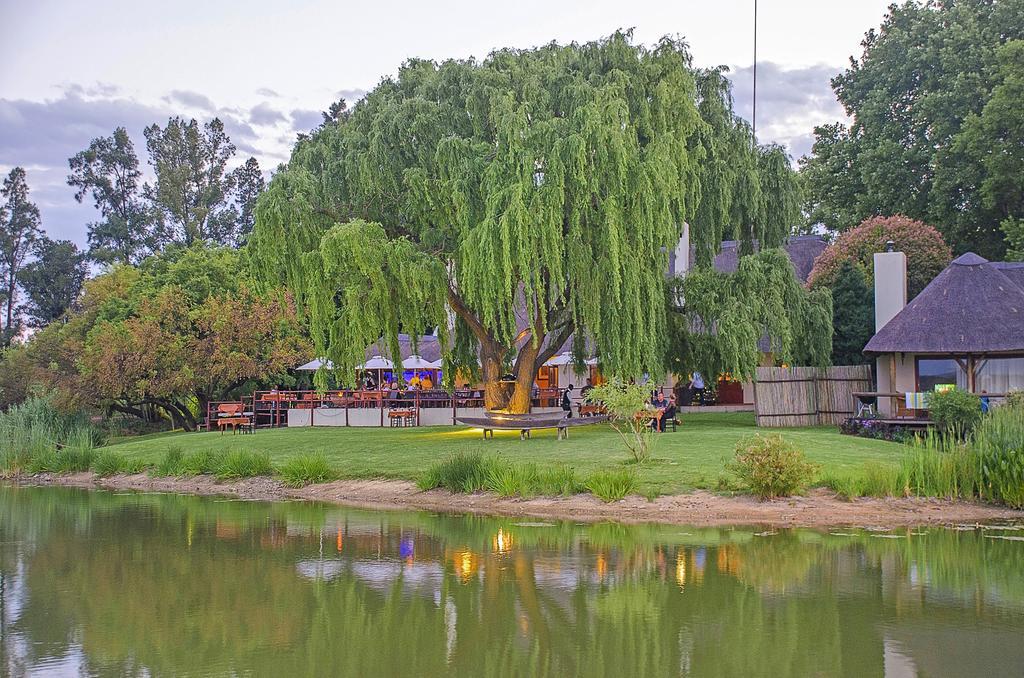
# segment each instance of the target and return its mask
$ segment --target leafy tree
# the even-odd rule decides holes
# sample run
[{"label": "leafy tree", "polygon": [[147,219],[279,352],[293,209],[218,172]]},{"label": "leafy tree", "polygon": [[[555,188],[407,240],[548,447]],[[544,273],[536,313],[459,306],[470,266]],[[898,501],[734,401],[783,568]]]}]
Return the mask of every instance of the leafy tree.
[{"label": "leafy tree", "polygon": [[42,327],[64,316],[78,297],[88,272],[87,257],[73,242],[65,240],[52,240],[43,236],[35,243],[34,250],[35,259],[19,272],[19,282],[27,298],[24,308],[31,327]]},{"label": "leafy tree", "polygon": [[[868,31],[862,43],[864,53],[831,83],[852,122],[849,127],[839,124],[818,127],[811,157],[802,161],[809,190],[810,219],[840,231],[874,215],[899,213],[936,224],[957,253],[971,249],[988,258],[1000,258],[1007,248],[1000,225],[1006,218],[1002,188],[997,200],[985,197],[986,163],[968,150],[999,145],[998,137],[983,139],[966,121],[980,114],[1007,81],[1007,68],[1019,72],[1019,65],[1000,67],[999,46],[1024,37],[1024,12],[1020,0],[996,3],[990,0],[926,1],[891,5],[880,29]],[[1013,96],[1013,83],[1001,96]],[[990,158],[987,164],[1003,162]]]},{"label": "leafy tree", "polygon": [[873,257],[874,253],[885,251],[887,242],[892,241],[897,249],[907,255],[908,281],[908,299],[912,299],[948,265],[952,257],[950,249],[939,232],[934,227],[903,216],[869,218],[855,228],[844,233],[818,257],[807,280],[810,287],[833,286],[843,262],[849,261],[859,268],[867,284],[872,285],[874,280]]},{"label": "leafy tree", "polygon": [[[779,361],[803,365],[824,366],[829,364],[832,344],[832,299],[827,289],[808,291],[800,284],[787,254],[782,249],[769,249],[741,259],[736,273],[723,273],[708,267],[698,267],[685,276],[674,280],[669,294],[678,311],[670,316],[668,350],[669,366],[677,375],[696,370],[707,376],[728,373],[739,379],[753,377],[765,348]],[[767,339],[767,346],[762,345],[762,338]]]},{"label": "leafy tree", "polygon": [[253,380],[276,379],[310,352],[299,330],[293,306],[283,295],[257,295],[246,282],[240,254],[228,248],[202,247],[172,248],[144,262],[136,277],[122,293],[109,296],[96,312],[94,326],[85,334],[79,371],[98,404],[137,416],[146,416],[146,407],[154,407],[166,415],[175,427],[193,430],[211,400],[228,398],[235,389]]},{"label": "leafy tree", "polygon": [[980,203],[973,209],[985,213],[989,223],[997,220],[1005,236],[1011,258],[1024,259],[1024,232],[1021,225],[1024,221],[1024,113],[1020,105],[1024,97],[1024,40],[1006,42],[997,52],[1000,80],[980,114],[968,115],[937,175],[936,191],[954,200],[970,195],[972,200]]},{"label": "leafy tree", "polygon": [[69,159],[70,173],[67,180],[69,185],[76,188],[75,199],[81,203],[87,195],[91,195],[104,220],[88,225],[89,255],[100,263],[136,264],[148,253],[156,249],[164,238],[159,220],[143,199],[141,192],[139,163],[130,138],[124,127],[118,127],[110,137],[99,137],[92,140],[89,147]]},{"label": "leafy tree", "polygon": [[8,345],[17,332],[15,308],[16,310],[18,280],[23,266],[35,242],[41,237],[40,214],[37,206],[30,201],[25,171],[20,167],[14,167],[6,177],[0,190],[0,276],[2,280],[5,305],[5,321],[2,328],[3,344]]},{"label": "leafy tree", "polygon": [[257,160],[251,156],[247,161],[232,172],[232,182],[234,186],[234,209],[237,214],[233,240],[239,244],[243,242],[251,232],[255,223],[255,210],[257,199],[265,188],[265,182]]},{"label": "leafy tree", "polygon": [[836,365],[856,365],[871,362],[863,355],[863,348],[874,334],[874,306],[873,291],[867,283],[863,271],[850,260],[846,260],[841,263],[834,281],[830,286],[833,302],[833,318],[832,363]]},{"label": "leafy tree", "polygon": [[[694,218],[703,190],[733,204],[747,204],[746,184],[701,185],[701,162],[716,137],[700,117],[696,80],[684,44],[666,39],[650,50],[633,45],[628,34],[619,33],[596,43],[493,52],[485,61],[407,61],[395,80],[385,80],[346,115],[299,141],[287,166],[274,177],[258,204],[256,228],[249,243],[264,280],[285,280],[307,314],[318,354],[330,358],[344,379],[363,358],[363,347],[383,337],[396,356],[398,328],[411,334],[436,326],[453,339],[446,358],[449,376],[457,366],[481,366],[487,408],[525,412],[537,368],[573,335],[578,353],[587,345],[597,350],[607,374],[629,376],[662,371],[667,319],[664,283],[668,252],[677,245],[683,222]],[[702,224],[693,237],[713,252],[722,236]],[[721,124],[736,126],[724,111]],[[748,165],[757,170],[756,153]]]},{"label": "leafy tree", "polygon": [[174,240],[189,245],[202,242],[227,243],[236,239],[238,213],[229,205],[237,177],[226,168],[236,150],[226,133],[222,122],[216,118],[201,127],[195,119],[186,122],[178,117],[170,118],[164,129],[155,123],[144,130],[150,163],[156,175],[155,185],[146,185],[146,194],[168,221]]}]

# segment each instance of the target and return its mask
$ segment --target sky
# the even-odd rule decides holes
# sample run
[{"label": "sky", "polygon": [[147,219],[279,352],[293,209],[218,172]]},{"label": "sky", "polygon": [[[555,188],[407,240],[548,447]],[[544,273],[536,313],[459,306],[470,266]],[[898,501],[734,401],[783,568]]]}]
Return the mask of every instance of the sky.
[{"label": "sky", "polygon": [[[23,166],[48,235],[86,244],[86,224],[99,218],[89,199],[79,205],[66,181],[67,159],[88,146],[90,140],[123,126],[131,133],[142,165],[147,161],[141,129],[177,114],[204,121],[220,116],[238,151],[237,164],[254,155],[266,173],[287,159],[296,134],[318,125],[321,111],[342,96],[352,103],[410,58],[483,58],[495,48],[589,41],[631,27],[637,42],[650,45],[665,35],[681,36],[689,43],[696,66],[730,66],[737,112],[750,120],[753,52],[753,0],[589,1],[528,0],[508,4],[485,0],[436,0],[430,3],[392,0],[369,2],[293,0],[180,0],[173,2],[98,0],[0,0],[0,172]],[[781,142],[795,159],[809,152],[815,125],[844,118],[828,81],[858,55],[864,32],[880,24],[890,0],[758,0],[758,135],[760,142]]]}]

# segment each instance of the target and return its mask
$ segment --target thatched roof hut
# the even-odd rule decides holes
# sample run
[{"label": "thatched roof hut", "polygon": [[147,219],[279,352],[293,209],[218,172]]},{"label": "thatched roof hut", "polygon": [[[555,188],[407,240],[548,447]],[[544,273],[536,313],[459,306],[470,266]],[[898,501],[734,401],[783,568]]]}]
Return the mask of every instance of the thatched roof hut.
[{"label": "thatched roof hut", "polygon": [[973,253],[966,253],[955,260],[944,270],[915,298],[873,336],[864,349],[867,354],[904,353],[942,355],[969,355],[988,356],[1024,353],[1024,264],[992,263]]}]

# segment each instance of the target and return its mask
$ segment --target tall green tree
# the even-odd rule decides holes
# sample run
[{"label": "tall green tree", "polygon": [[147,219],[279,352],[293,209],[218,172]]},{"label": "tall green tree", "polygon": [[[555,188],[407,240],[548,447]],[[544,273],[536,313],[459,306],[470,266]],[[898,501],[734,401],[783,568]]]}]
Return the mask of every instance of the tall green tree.
[{"label": "tall green tree", "polygon": [[30,199],[25,170],[16,166],[9,172],[0,191],[0,277],[5,307],[4,323],[0,331],[4,346],[9,345],[18,330],[16,314],[18,283],[19,275],[35,243],[42,235],[40,213],[38,208]]},{"label": "tall green tree", "polygon": [[253,201],[264,186],[257,161],[252,157],[234,172],[227,169],[236,149],[226,132],[222,122],[216,118],[202,126],[194,119],[187,121],[175,116],[162,128],[155,123],[144,130],[150,162],[156,176],[155,184],[146,186],[146,195],[163,215],[171,231],[171,239],[187,246],[201,242],[229,245],[241,242],[252,225]]},{"label": "tall green tree", "polygon": [[862,270],[850,260],[844,260],[840,266],[837,274],[830,287],[833,301],[833,316],[832,363],[836,365],[856,365],[870,362],[863,354],[863,349],[874,333],[874,304],[873,293]]},{"label": "tall green tree", "polygon": [[66,240],[51,240],[43,235],[34,245],[34,260],[19,272],[19,283],[27,298],[23,308],[30,327],[43,327],[65,315],[78,297],[88,272],[87,255],[79,250],[73,242]]},{"label": "tall green tree", "polygon": [[[852,122],[849,127],[838,123],[817,128],[812,154],[802,162],[809,190],[809,218],[837,231],[849,228],[871,216],[901,214],[936,224],[956,253],[972,250],[992,259],[1005,254],[1003,194],[995,200],[985,196],[986,165],[969,153],[962,135],[977,136],[965,122],[980,114],[1008,77],[998,55],[1001,45],[1024,38],[1024,3],[1020,0],[951,0],[892,4],[879,29],[868,31],[862,43],[864,53],[831,83]],[[982,145],[992,151],[1002,142],[990,137]]]},{"label": "tall green tree", "polygon": [[[694,217],[703,193],[719,187],[701,184],[701,165],[715,136],[700,116],[696,79],[684,44],[666,38],[650,49],[632,44],[629,34],[619,33],[595,43],[493,52],[485,61],[410,61],[344,115],[298,143],[287,166],[277,173],[259,202],[251,247],[265,280],[286,280],[307,313],[318,354],[330,358],[344,379],[349,379],[366,346],[384,336],[393,355],[398,355],[397,333],[440,327],[446,347],[447,368],[480,364],[487,408],[525,412],[537,368],[574,335],[576,351],[596,349],[608,374],[635,376],[663,371],[667,318],[665,270],[684,223]],[[717,249],[720,233],[701,226],[693,237]],[[746,189],[727,184],[725,200]]]},{"label": "tall green tree", "polygon": [[145,256],[159,247],[165,238],[161,228],[161,221],[143,198],[141,190],[139,162],[131,140],[125,128],[117,127],[111,136],[94,138],[87,148],[69,159],[70,174],[67,179],[68,184],[76,189],[75,198],[79,203],[90,195],[103,220],[88,225],[89,253],[94,260],[103,263],[136,264]]}]

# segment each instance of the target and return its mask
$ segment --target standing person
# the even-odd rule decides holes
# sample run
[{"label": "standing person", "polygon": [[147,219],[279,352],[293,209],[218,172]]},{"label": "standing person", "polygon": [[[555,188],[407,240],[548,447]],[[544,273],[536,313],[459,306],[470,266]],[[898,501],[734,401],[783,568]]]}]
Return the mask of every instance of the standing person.
[{"label": "standing person", "polygon": [[705,388],[705,383],[700,371],[694,371],[692,377],[690,385],[699,405],[703,405],[703,396]]},{"label": "standing person", "polygon": [[563,393],[561,401],[561,408],[565,413],[565,418],[570,418],[572,415],[572,408],[571,395],[574,388],[572,384],[569,384]]},{"label": "standing person", "polygon": [[580,395],[585,399],[587,395],[593,388],[592,380],[587,377],[585,386],[581,390]]}]

